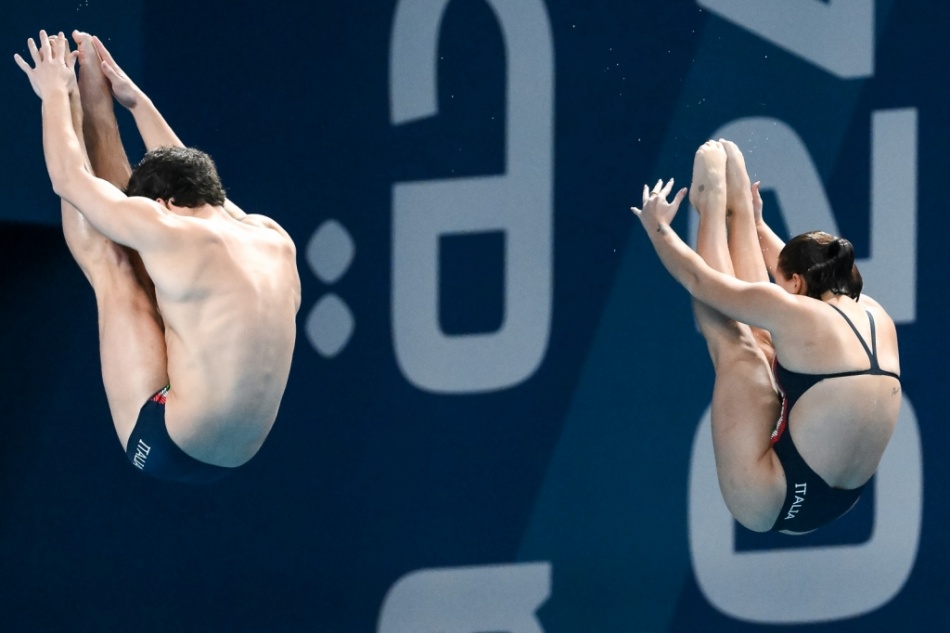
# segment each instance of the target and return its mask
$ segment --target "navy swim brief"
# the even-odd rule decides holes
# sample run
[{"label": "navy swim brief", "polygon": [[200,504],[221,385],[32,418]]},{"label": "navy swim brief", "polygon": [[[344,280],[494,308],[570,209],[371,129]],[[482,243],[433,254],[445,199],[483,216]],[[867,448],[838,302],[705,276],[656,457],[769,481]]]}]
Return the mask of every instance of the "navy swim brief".
[{"label": "navy swim brief", "polygon": [[207,483],[218,480],[234,470],[200,461],[186,454],[169,436],[165,422],[165,405],[170,386],[166,386],[149,399],[141,409],[135,426],[127,444],[127,456],[134,467],[151,476],[164,480],[187,483]]}]

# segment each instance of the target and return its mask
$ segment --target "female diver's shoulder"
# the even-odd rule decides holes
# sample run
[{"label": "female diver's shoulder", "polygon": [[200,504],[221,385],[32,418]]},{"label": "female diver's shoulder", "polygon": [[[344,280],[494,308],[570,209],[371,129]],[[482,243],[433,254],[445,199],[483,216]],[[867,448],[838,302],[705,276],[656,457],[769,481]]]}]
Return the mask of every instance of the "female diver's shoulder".
[{"label": "female diver's shoulder", "polygon": [[886,313],[883,307],[875,300],[866,294],[862,293],[856,302],[863,307],[881,311]]},{"label": "female diver's shoulder", "polygon": [[896,325],[890,315],[882,305],[872,298],[862,293],[858,300],[858,305],[872,314],[879,327],[887,327],[890,329],[895,329]]}]

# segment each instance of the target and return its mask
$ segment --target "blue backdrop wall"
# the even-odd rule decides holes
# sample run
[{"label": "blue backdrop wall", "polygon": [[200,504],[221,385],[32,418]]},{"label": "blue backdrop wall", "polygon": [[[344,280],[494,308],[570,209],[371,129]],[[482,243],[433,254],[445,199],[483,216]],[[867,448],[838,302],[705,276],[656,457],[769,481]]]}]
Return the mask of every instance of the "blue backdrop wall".
[{"label": "blue backdrop wall", "polygon": [[[279,220],[297,242],[304,296],[293,368],[279,420],[259,456],[231,477],[210,487],[183,487],[145,479],[129,466],[115,438],[100,381],[94,297],[65,249],[41,153],[39,103],[11,59],[0,67],[0,379],[0,628],[4,631],[260,631],[530,633],[807,630],[811,631],[940,630],[945,626],[950,469],[940,395],[945,378],[946,184],[950,10],[919,0],[675,0],[376,0],[363,2],[39,0],[0,8],[0,40],[11,57],[40,29],[96,31],[185,140],[211,153],[236,203]],[[765,192],[767,219],[787,234],[823,227],[855,243],[868,292],[886,305],[899,324],[905,403],[895,436],[868,496],[840,522],[807,538],[771,538],[741,530],[725,511],[715,483],[707,411],[714,376],[683,291],[665,274],[631,213],[643,183],[672,176],[687,185],[696,146],[720,135],[737,141]],[[143,152],[128,116],[120,121],[132,161]],[[675,222],[682,235],[695,230],[685,210]]]}]

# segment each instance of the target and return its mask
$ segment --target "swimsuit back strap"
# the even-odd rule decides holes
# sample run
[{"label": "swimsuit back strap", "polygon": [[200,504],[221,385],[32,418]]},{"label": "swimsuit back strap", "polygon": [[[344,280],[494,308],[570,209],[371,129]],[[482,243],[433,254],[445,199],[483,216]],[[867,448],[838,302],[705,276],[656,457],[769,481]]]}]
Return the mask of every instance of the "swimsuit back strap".
[{"label": "swimsuit back strap", "polygon": [[873,353],[852,321],[841,309],[834,305],[829,303],[829,305],[839,313],[845,320],[851,328],[862,345],[868,357],[871,364],[871,368],[875,370],[879,367],[877,362],[876,353],[876,342],[875,325],[873,317],[869,311],[865,310],[868,316],[870,324],[872,345],[874,346]]},{"label": "swimsuit back strap", "polygon": [[869,320],[872,351],[872,367],[877,370],[879,367],[877,356],[876,335],[876,324],[870,311],[865,310]]}]

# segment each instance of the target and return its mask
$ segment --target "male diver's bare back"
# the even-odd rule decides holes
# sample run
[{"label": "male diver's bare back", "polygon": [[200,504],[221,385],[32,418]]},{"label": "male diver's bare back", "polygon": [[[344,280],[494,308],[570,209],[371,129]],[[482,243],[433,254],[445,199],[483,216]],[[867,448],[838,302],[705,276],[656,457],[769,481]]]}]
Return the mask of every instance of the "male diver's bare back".
[{"label": "male diver's bare back", "polygon": [[156,288],[157,302],[165,323],[170,388],[166,406],[166,424],[170,436],[189,456],[218,466],[237,467],[253,457],[270,431],[286,386],[296,334],[294,321],[301,297],[293,244],[286,234],[252,221],[239,221],[218,212],[207,218],[179,218],[183,223],[183,246],[175,252],[141,254]]}]

